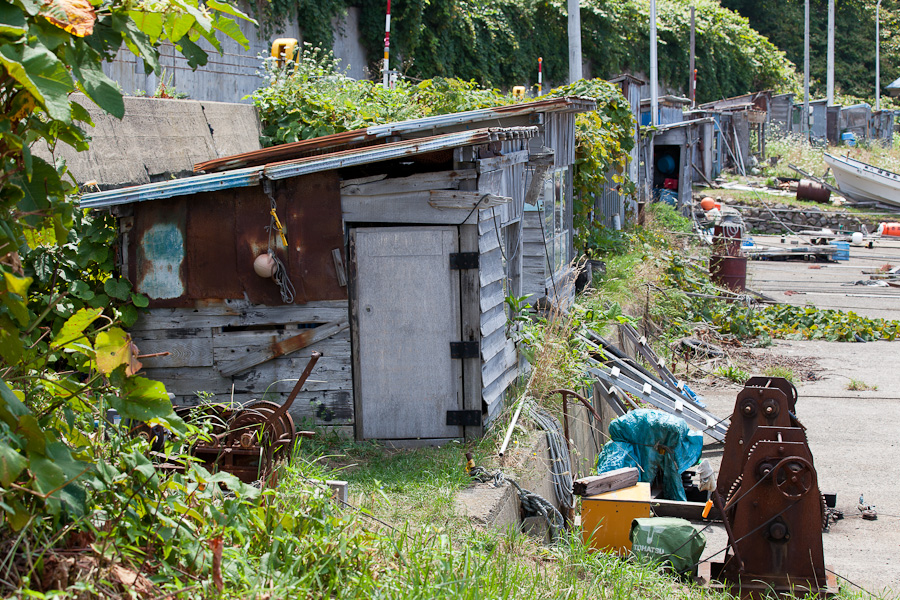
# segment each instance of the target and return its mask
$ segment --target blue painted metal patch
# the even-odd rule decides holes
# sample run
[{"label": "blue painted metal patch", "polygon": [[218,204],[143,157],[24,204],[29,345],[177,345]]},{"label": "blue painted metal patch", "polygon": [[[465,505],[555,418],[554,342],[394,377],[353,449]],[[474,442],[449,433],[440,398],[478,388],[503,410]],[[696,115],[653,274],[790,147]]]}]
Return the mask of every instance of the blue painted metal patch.
[{"label": "blue painted metal patch", "polygon": [[138,291],[154,299],[171,299],[181,297],[185,291],[184,283],[181,278],[181,269],[185,254],[183,234],[175,223],[157,223],[147,230],[139,242],[143,257],[140,267],[141,272],[136,287]]}]

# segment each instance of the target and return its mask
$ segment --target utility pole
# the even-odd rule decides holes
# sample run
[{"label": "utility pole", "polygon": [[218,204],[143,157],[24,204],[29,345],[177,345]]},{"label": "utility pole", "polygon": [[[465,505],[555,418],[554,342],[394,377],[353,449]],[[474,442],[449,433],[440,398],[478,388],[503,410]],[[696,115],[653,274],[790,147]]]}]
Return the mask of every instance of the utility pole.
[{"label": "utility pole", "polygon": [[880,111],[880,10],[881,0],[878,0],[876,7],[876,73],[875,77],[876,91],[876,101],[875,110]]},{"label": "utility pole", "polygon": [[658,124],[658,75],[657,52],[657,35],[656,12],[656,0],[650,0],[650,75],[651,97],[651,125],[655,128]]},{"label": "utility pole", "polygon": [[690,10],[690,48],[689,71],[689,98],[691,101],[691,107],[692,109],[696,107],[696,80],[695,57],[695,9],[694,5],[691,5]]},{"label": "utility pole", "polygon": [[829,0],[828,7],[828,25],[827,48],[827,66],[826,85],[827,105],[830,106],[834,105],[834,53],[835,31],[835,0]]},{"label": "utility pole", "polygon": [[387,7],[385,27],[384,47],[383,68],[383,86],[385,89],[389,87],[390,83],[389,58],[390,38],[390,24],[391,4],[391,0],[387,0]]},{"label": "utility pole", "polygon": [[809,89],[810,67],[810,5],[809,0],[805,0],[805,25],[804,48],[804,100],[801,127],[801,132],[809,142]]},{"label": "utility pole", "polygon": [[582,51],[581,34],[580,11],[580,0],[567,0],[568,14],[569,65],[569,83],[572,83],[583,78],[582,65]]}]

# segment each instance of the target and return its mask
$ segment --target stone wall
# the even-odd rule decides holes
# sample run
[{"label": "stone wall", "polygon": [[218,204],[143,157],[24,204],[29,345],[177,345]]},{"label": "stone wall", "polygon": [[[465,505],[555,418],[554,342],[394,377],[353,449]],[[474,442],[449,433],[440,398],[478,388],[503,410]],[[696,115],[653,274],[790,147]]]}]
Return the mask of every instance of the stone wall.
[{"label": "stone wall", "polygon": [[[721,201],[723,206],[739,211],[749,231],[753,233],[781,235],[789,232],[788,227],[795,232],[811,229],[829,228],[836,232],[840,231],[859,232],[864,224],[870,234],[877,229],[879,223],[884,222],[900,221],[900,214],[883,214],[863,215],[839,209],[828,210],[817,207],[800,208],[796,206],[776,203],[770,203],[766,206],[761,204],[745,204],[726,198]],[[702,219],[704,214],[695,203],[698,219]]]}]

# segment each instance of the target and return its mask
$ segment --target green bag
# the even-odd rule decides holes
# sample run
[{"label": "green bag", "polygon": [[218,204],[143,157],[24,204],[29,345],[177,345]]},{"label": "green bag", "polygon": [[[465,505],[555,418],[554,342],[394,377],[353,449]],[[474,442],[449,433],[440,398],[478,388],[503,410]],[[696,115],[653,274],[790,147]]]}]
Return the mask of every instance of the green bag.
[{"label": "green bag", "polygon": [[630,535],[633,554],[642,559],[660,563],[668,562],[676,572],[683,573],[690,572],[699,561],[706,544],[706,537],[688,521],[680,518],[662,517],[633,519]]}]

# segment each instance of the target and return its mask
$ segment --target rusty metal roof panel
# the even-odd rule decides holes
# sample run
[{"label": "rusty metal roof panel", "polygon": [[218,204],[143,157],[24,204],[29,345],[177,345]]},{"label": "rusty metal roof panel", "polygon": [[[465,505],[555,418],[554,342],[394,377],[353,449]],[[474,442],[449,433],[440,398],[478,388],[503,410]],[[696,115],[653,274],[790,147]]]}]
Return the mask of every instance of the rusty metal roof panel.
[{"label": "rusty metal roof panel", "polygon": [[590,98],[571,96],[441,115],[371,126],[366,129],[355,130],[272,147],[196,164],[193,170],[210,172],[301,158],[344,147],[349,149],[373,144],[388,137],[493,121],[500,119],[542,113],[571,112],[586,112],[596,110],[596,101]]},{"label": "rusty metal roof panel", "polygon": [[310,157],[267,165],[263,173],[266,178],[274,180],[297,176],[325,170],[331,170],[401,158],[408,156],[423,154],[459,147],[520,138],[528,139],[538,134],[538,127],[516,127],[512,128],[482,129],[389,143],[373,147],[343,151],[320,157]]},{"label": "rusty metal roof panel", "polygon": [[195,164],[193,172],[211,172],[227,170],[303,157],[332,151],[338,148],[350,148],[373,143],[378,138],[368,135],[366,129],[354,130],[261,149]]},{"label": "rusty metal roof panel", "polygon": [[529,139],[538,133],[538,127],[514,127],[510,128],[488,128],[389,143],[314,156],[225,172],[199,175],[193,177],[82,195],[81,208],[98,208],[227,189],[259,185],[262,178],[275,180],[313,173],[425,154],[461,147],[511,139]]}]

